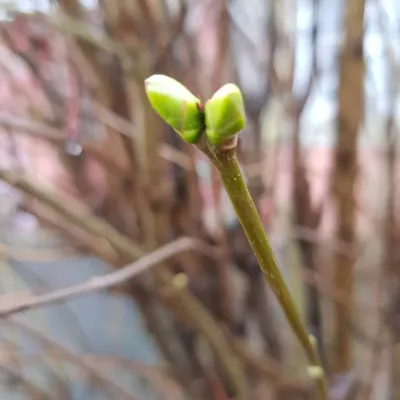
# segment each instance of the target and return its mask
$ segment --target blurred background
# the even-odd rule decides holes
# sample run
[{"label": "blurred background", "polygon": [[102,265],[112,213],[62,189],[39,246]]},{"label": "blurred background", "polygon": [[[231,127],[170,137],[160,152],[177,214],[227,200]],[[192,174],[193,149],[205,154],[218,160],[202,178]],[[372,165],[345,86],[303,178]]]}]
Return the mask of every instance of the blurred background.
[{"label": "blurred background", "polygon": [[[320,355],[328,377],[330,400],[400,400],[400,234],[398,176],[398,142],[400,66],[400,2],[393,0],[216,0],[0,0],[0,389],[2,399],[259,400],[303,400],[316,398],[306,358],[262,276],[215,171],[196,147],[184,143],[150,108],[144,91],[144,79],[156,72],[172,76],[205,101],[224,83],[236,82],[244,92],[248,122],[238,141],[238,157],[284,276],[309,331],[318,339]],[[117,273],[128,264],[131,278]]]}]

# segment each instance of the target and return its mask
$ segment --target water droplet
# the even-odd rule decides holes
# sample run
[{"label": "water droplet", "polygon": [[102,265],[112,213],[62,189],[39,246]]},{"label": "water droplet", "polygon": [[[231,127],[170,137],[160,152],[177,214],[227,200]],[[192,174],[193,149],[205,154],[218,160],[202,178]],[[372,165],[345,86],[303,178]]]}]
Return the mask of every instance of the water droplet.
[{"label": "water droplet", "polygon": [[82,146],[78,143],[72,141],[68,141],[65,145],[65,151],[69,154],[73,156],[79,156],[82,152]]}]

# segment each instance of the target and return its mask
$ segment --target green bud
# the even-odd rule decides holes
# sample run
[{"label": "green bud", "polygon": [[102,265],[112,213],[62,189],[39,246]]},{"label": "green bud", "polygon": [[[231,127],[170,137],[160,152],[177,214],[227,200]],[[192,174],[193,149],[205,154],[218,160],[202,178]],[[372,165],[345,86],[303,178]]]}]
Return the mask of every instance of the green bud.
[{"label": "green bud", "polygon": [[186,142],[191,143],[197,142],[201,135],[204,128],[204,118],[203,113],[199,108],[201,101],[190,92],[187,88],[177,81],[170,77],[163,75],[156,74],[145,80],[145,88],[150,103],[154,109],[168,125],[170,125]]},{"label": "green bud", "polygon": [[234,137],[238,132],[244,128],[246,120],[243,97],[241,91],[235,84],[229,83],[220,88],[206,103],[204,110],[205,114],[206,134],[211,144],[216,145],[220,144]]}]

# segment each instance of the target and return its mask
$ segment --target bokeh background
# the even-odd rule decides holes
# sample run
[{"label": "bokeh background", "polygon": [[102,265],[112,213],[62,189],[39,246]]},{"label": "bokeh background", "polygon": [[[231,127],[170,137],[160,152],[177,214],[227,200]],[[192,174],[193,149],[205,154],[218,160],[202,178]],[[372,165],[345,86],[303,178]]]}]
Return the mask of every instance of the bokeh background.
[{"label": "bokeh background", "polygon": [[[144,79],[157,72],[175,77],[205,101],[224,83],[236,82],[244,93],[248,123],[240,136],[237,152],[251,193],[258,208],[281,269],[307,327],[318,340],[321,359],[327,373],[330,400],[400,400],[400,229],[398,213],[398,150],[400,62],[400,2],[393,0],[32,0],[0,1],[0,391],[2,399],[259,400],[314,400],[315,390],[307,369],[307,361],[263,277],[216,174],[205,157],[192,146],[185,144],[150,108],[144,92]],[[129,264],[136,272],[133,278],[110,283],[114,272]],[[52,296],[56,290],[74,287],[57,300]],[[94,287],[101,275],[107,283],[102,287]],[[246,397],[237,395],[246,387]]]}]

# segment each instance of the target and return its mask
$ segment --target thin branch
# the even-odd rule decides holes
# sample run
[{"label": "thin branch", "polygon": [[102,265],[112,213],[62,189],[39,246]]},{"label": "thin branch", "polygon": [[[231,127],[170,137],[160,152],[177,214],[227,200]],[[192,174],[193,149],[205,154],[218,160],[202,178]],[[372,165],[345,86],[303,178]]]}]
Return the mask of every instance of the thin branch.
[{"label": "thin branch", "polygon": [[27,66],[33,75],[37,80],[41,86],[43,90],[46,95],[53,112],[53,115],[56,119],[58,121],[63,111],[60,107],[61,105],[61,98],[57,91],[48,82],[43,76],[40,72],[36,61],[31,55],[26,52],[19,50],[14,41],[9,31],[4,27],[0,26],[0,32],[1,36],[11,52],[24,62]]},{"label": "thin branch", "polygon": [[[13,133],[20,134],[24,134],[28,133],[56,145],[63,145],[68,139],[67,135],[60,129],[28,119],[2,114],[0,114],[0,124],[8,128],[20,129],[20,131],[14,129]],[[112,128],[120,134],[131,138],[135,137],[134,125],[128,121],[97,103],[96,108],[100,121],[104,124]],[[193,167],[189,156],[183,152],[163,142],[159,147],[158,154],[164,159],[174,163],[188,171]],[[90,145],[90,143],[83,142],[80,143],[86,152],[98,161],[118,173],[126,173],[125,169],[118,161],[111,158],[97,146]]]},{"label": "thin branch", "polygon": [[58,260],[72,256],[77,254],[76,248],[71,247],[66,247],[55,250],[44,249],[42,250],[35,250],[24,247],[14,246],[3,243],[0,242],[0,258],[4,258],[11,259],[19,261],[40,262],[49,262]]},{"label": "thin branch", "polygon": [[[92,365],[104,367],[104,369],[111,369],[120,368],[126,370],[132,371],[139,376],[144,378],[151,384],[159,389],[160,393],[175,397],[167,397],[170,399],[179,399],[182,391],[178,384],[171,378],[168,368],[164,368],[147,364],[136,359],[115,355],[107,355],[87,353],[88,354],[81,354],[80,359]],[[23,361],[25,365],[37,364],[39,362],[43,361],[43,354],[28,355],[23,355]],[[7,361],[21,358],[21,352],[17,349],[10,349],[2,349],[2,354],[7,357]],[[46,350],[46,356],[55,358],[57,355],[57,351],[50,350]]]},{"label": "thin branch", "polygon": [[[204,336],[215,353],[216,357],[220,360],[229,376],[230,382],[242,399],[246,398],[247,386],[245,375],[241,365],[225,341],[223,333],[220,326],[199,301],[184,287],[176,290],[172,273],[167,269],[159,269],[155,275],[157,285],[160,290],[156,292],[166,304],[171,306],[175,313],[180,312],[186,314],[191,323]],[[83,211],[81,205],[72,199],[67,200],[59,194],[43,186],[27,174],[21,174],[15,171],[0,170],[0,178],[13,186],[35,197],[73,223],[79,226],[95,236],[103,239],[114,247],[123,259],[127,261],[136,259],[144,255],[144,251],[140,248],[128,237],[121,233],[103,219],[97,218]],[[169,288],[174,290],[163,290]]]},{"label": "thin branch", "polygon": [[103,387],[111,391],[112,390],[116,398],[127,400],[137,400],[136,397],[128,393],[120,386],[104,376],[102,372],[91,363],[84,360],[78,355],[76,355],[60,344],[52,340],[35,329],[12,318],[7,318],[3,321],[9,325],[25,332],[46,346],[54,350],[54,353],[57,354],[63,358],[63,360],[81,368],[94,378],[101,383]]},{"label": "thin branch", "polygon": [[263,377],[264,379],[273,383],[275,387],[280,389],[291,388],[295,388],[299,390],[299,392],[310,393],[312,392],[314,385],[312,380],[288,380],[283,373],[283,366],[279,363],[265,355],[261,357],[254,354],[250,351],[248,349],[244,342],[238,339],[233,338],[228,335],[228,339],[237,353],[249,369]]},{"label": "thin branch", "polygon": [[312,14],[311,39],[311,45],[312,53],[311,57],[312,63],[311,69],[304,92],[301,96],[295,103],[296,110],[299,116],[301,115],[307,102],[309,98],[318,74],[318,64],[317,43],[319,32],[319,25],[318,21],[319,13],[319,0],[312,0]]},{"label": "thin branch", "polygon": [[[69,200],[68,205],[60,195],[45,188],[37,182],[30,178],[8,171],[0,170],[0,179],[3,179],[15,187],[23,190],[32,195],[33,195],[59,213],[64,217],[82,226],[85,230],[98,237],[102,237],[112,245],[117,250],[122,251],[125,257],[138,258],[144,255],[144,252],[131,241],[108,224],[100,219],[80,211],[81,205],[73,200]],[[328,290],[328,293],[344,305],[348,299],[342,297],[342,293],[335,288],[327,288],[326,285],[324,291]],[[212,247],[203,244],[203,252],[210,255]],[[317,278],[311,278],[303,275],[304,279],[313,281]],[[320,283],[316,285],[321,290]]]},{"label": "thin branch", "polygon": [[352,246],[342,240],[332,239],[330,237],[328,242],[326,239],[321,238],[321,234],[317,232],[319,230],[301,226],[297,226],[295,225],[291,233],[289,233],[294,239],[306,241],[314,244],[320,247],[328,249],[332,251],[354,259],[358,256],[359,252],[357,250],[355,246]]},{"label": "thin branch", "polygon": [[35,197],[67,219],[78,224],[93,235],[106,238],[111,245],[129,259],[136,259],[142,256],[143,252],[136,244],[105,221],[88,213],[82,206],[82,204],[73,199],[67,199],[60,194],[36,181],[34,177],[11,170],[0,170],[0,178],[12,186],[25,192]]},{"label": "thin branch", "polygon": [[165,58],[172,49],[176,41],[183,32],[184,30],[184,23],[187,15],[187,11],[188,6],[185,1],[180,1],[180,12],[178,16],[175,21],[171,22],[167,33],[162,31],[159,33],[158,44],[158,50],[153,61],[153,70],[159,70],[162,65],[162,63]]},{"label": "thin branch", "polygon": [[[335,304],[338,304],[346,308],[350,308],[349,301],[349,297],[347,293],[342,289],[333,283],[324,278],[323,274],[314,271],[310,271],[304,267],[300,271],[300,278],[306,283],[314,287],[323,295],[330,298]],[[365,302],[359,302],[357,308],[358,312],[365,313],[371,318],[371,314],[375,312],[380,310],[380,308],[374,308],[369,304]]]},{"label": "thin branch", "polygon": [[102,238],[92,235],[80,227],[61,217],[49,207],[37,202],[33,204],[27,199],[21,203],[21,210],[25,211],[37,218],[46,228],[49,228],[53,231],[61,232],[63,237],[68,239],[77,251],[85,253],[89,253],[93,254],[110,265],[119,266],[121,265],[120,256],[112,246]]},{"label": "thin branch", "polygon": [[58,8],[56,13],[46,20],[62,31],[77,37],[86,41],[98,49],[108,53],[116,55],[127,62],[131,63],[133,60],[126,47],[119,42],[106,35],[103,31],[93,26],[91,26],[89,30],[87,21],[82,21],[67,14],[60,8]]},{"label": "thin branch", "polygon": [[20,372],[15,371],[8,363],[4,363],[0,362],[0,371],[2,371],[5,376],[4,385],[9,388],[9,391],[18,392],[17,388],[23,389],[25,393],[29,398],[33,400],[37,399],[46,400],[50,400],[53,398],[51,394],[46,392],[33,382],[33,381],[26,377]]},{"label": "thin branch", "polygon": [[146,364],[135,359],[131,359],[118,356],[104,356],[96,354],[90,354],[86,355],[82,355],[82,358],[89,363],[104,365],[104,367],[114,368],[119,366],[121,367],[128,368],[147,380],[156,387],[158,387],[161,392],[171,400],[176,399],[183,398],[182,389],[171,377],[168,370],[162,370],[161,368]]},{"label": "thin branch", "polygon": [[195,250],[207,254],[215,252],[214,248],[205,244],[199,240],[183,237],[167,244],[152,252],[146,255],[134,263],[129,264],[125,267],[110,273],[103,276],[91,278],[85,282],[62,289],[53,291],[42,295],[26,295],[19,301],[8,304],[10,302],[2,302],[2,295],[0,298],[0,317],[5,317],[23,311],[66,300],[94,292],[107,289],[125,283],[143,272],[184,251],[191,250]]}]

